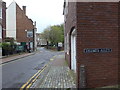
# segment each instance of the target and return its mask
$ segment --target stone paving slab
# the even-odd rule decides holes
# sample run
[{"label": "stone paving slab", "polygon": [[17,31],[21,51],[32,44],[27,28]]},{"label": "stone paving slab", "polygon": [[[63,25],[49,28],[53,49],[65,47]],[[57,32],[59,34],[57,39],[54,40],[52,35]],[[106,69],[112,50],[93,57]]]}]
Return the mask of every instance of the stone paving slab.
[{"label": "stone paving slab", "polygon": [[40,88],[76,88],[75,82],[74,81],[70,74],[69,69],[69,68],[65,66],[61,66],[55,67],[57,66],[52,66],[44,81],[39,87]]},{"label": "stone paving slab", "polygon": [[[64,55],[58,55],[60,56],[56,56],[52,62],[50,63],[49,64],[47,68],[47,70],[46,68],[44,72],[43,73],[45,74],[41,74],[37,80],[33,85],[31,88],[43,88],[41,89],[48,88],[63,88],[61,89],[68,88],[76,88],[76,85],[74,80],[70,72],[70,70],[68,66],[68,65],[65,64]],[[40,83],[35,83],[38,82]]]}]

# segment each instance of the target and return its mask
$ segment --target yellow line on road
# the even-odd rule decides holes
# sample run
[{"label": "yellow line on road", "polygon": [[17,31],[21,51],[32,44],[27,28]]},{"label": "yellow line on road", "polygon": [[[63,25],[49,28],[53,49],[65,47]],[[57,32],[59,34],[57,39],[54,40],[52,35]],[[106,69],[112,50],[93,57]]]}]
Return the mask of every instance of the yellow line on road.
[{"label": "yellow line on road", "polygon": [[[45,66],[30,78],[20,89],[20,90],[23,90],[26,87],[26,90],[28,90],[31,86],[37,79],[40,75],[46,68],[48,66],[48,64],[44,65]],[[57,55],[52,57],[52,58],[50,59],[50,61],[53,61],[55,57],[56,57]],[[33,78],[35,78],[34,80]],[[33,80],[32,79],[33,79]],[[32,81],[31,80],[32,80]],[[30,81],[31,81],[31,82]],[[29,84],[30,83],[30,84]],[[28,84],[29,84],[29,85]],[[28,86],[27,85],[28,85]],[[27,87],[26,86],[27,86]]]},{"label": "yellow line on road", "polygon": [[30,78],[20,89],[20,90],[24,90],[22,89],[25,88],[25,87],[32,79],[33,78],[40,72],[40,70]]},{"label": "yellow line on road", "polygon": [[55,59],[50,59],[50,61],[53,61]]},{"label": "yellow line on road", "polygon": [[53,56],[50,60],[51,61],[55,60],[53,59],[58,55]]},{"label": "yellow line on road", "polygon": [[29,84],[26,88],[26,90],[28,90],[32,84]]},{"label": "yellow line on road", "polygon": [[55,58],[57,56],[52,57]]},{"label": "yellow line on road", "polygon": [[[47,67],[47,65],[44,65],[44,67],[35,74],[21,87],[20,90],[23,90],[26,87],[26,88],[29,88],[32,84],[30,82],[32,80],[32,83],[33,81],[37,81],[35,79],[37,79],[40,74],[41,73],[45,70],[45,68]],[[29,86],[28,83],[30,83]],[[35,78],[36,76],[37,78]],[[35,78],[35,79],[32,78]],[[32,79],[33,79],[33,80]],[[28,86],[27,85],[28,85]],[[27,86],[27,87],[26,86]]]},{"label": "yellow line on road", "polygon": [[[39,73],[33,81],[32,79],[32,81],[26,88],[26,90],[28,90],[31,86],[37,79],[40,75]],[[43,68],[45,69],[42,69],[40,73],[41,73],[47,68]],[[47,66],[46,65],[46,67],[47,67]]]}]

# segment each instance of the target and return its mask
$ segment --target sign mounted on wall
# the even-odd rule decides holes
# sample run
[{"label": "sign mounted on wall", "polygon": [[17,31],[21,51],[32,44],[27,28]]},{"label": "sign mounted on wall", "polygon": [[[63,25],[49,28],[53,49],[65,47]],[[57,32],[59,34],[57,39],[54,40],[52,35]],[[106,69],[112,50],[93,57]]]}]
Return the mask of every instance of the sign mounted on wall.
[{"label": "sign mounted on wall", "polygon": [[32,38],[33,36],[33,31],[31,30],[32,31],[27,31],[27,37]]},{"label": "sign mounted on wall", "polygon": [[105,53],[112,52],[112,49],[108,48],[86,48],[85,50],[84,48],[84,53]]}]

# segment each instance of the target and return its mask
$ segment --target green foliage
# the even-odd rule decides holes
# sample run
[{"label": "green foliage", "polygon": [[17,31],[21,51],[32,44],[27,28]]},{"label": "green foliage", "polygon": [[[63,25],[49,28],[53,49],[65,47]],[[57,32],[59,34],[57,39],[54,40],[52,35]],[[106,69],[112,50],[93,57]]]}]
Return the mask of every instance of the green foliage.
[{"label": "green foliage", "polygon": [[11,50],[11,46],[10,43],[3,42],[2,44],[2,48],[5,50],[10,51]]},{"label": "green foliage", "polygon": [[49,28],[50,27],[46,28],[42,34],[42,37],[47,41],[49,41],[49,36],[50,32]]},{"label": "green foliage", "polygon": [[7,37],[6,39],[5,37],[5,42],[8,42],[12,45],[14,45],[14,38],[11,38]]},{"label": "green foliage", "polygon": [[0,43],[0,49],[2,47],[2,43]]},{"label": "green foliage", "polygon": [[6,55],[14,53],[16,45],[14,42],[14,39],[12,38],[6,38],[4,42],[2,42],[1,46],[4,52],[3,54]]},{"label": "green foliage", "polygon": [[43,34],[43,38],[47,41],[51,42],[52,45],[56,45],[59,41],[60,42],[64,43],[64,31],[63,24],[59,25],[56,25],[47,27],[44,31]]}]

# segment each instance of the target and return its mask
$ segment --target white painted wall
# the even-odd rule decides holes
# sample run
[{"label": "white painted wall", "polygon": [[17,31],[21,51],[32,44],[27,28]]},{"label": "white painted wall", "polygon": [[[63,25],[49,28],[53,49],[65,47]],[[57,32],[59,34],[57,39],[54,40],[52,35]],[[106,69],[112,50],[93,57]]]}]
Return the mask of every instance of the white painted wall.
[{"label": "white painted wall", "polygon": [[13,1],[7,9],[6,12],[6,36],[9,37],[13,37],[16,41],[16,3],[14,2]]},{"label": "white painted wall", "polygon": [[76,30],[74,29],[71,36],[71,69],[74,70],[75,74],[76,72],[76,33],[75,35]]}]

